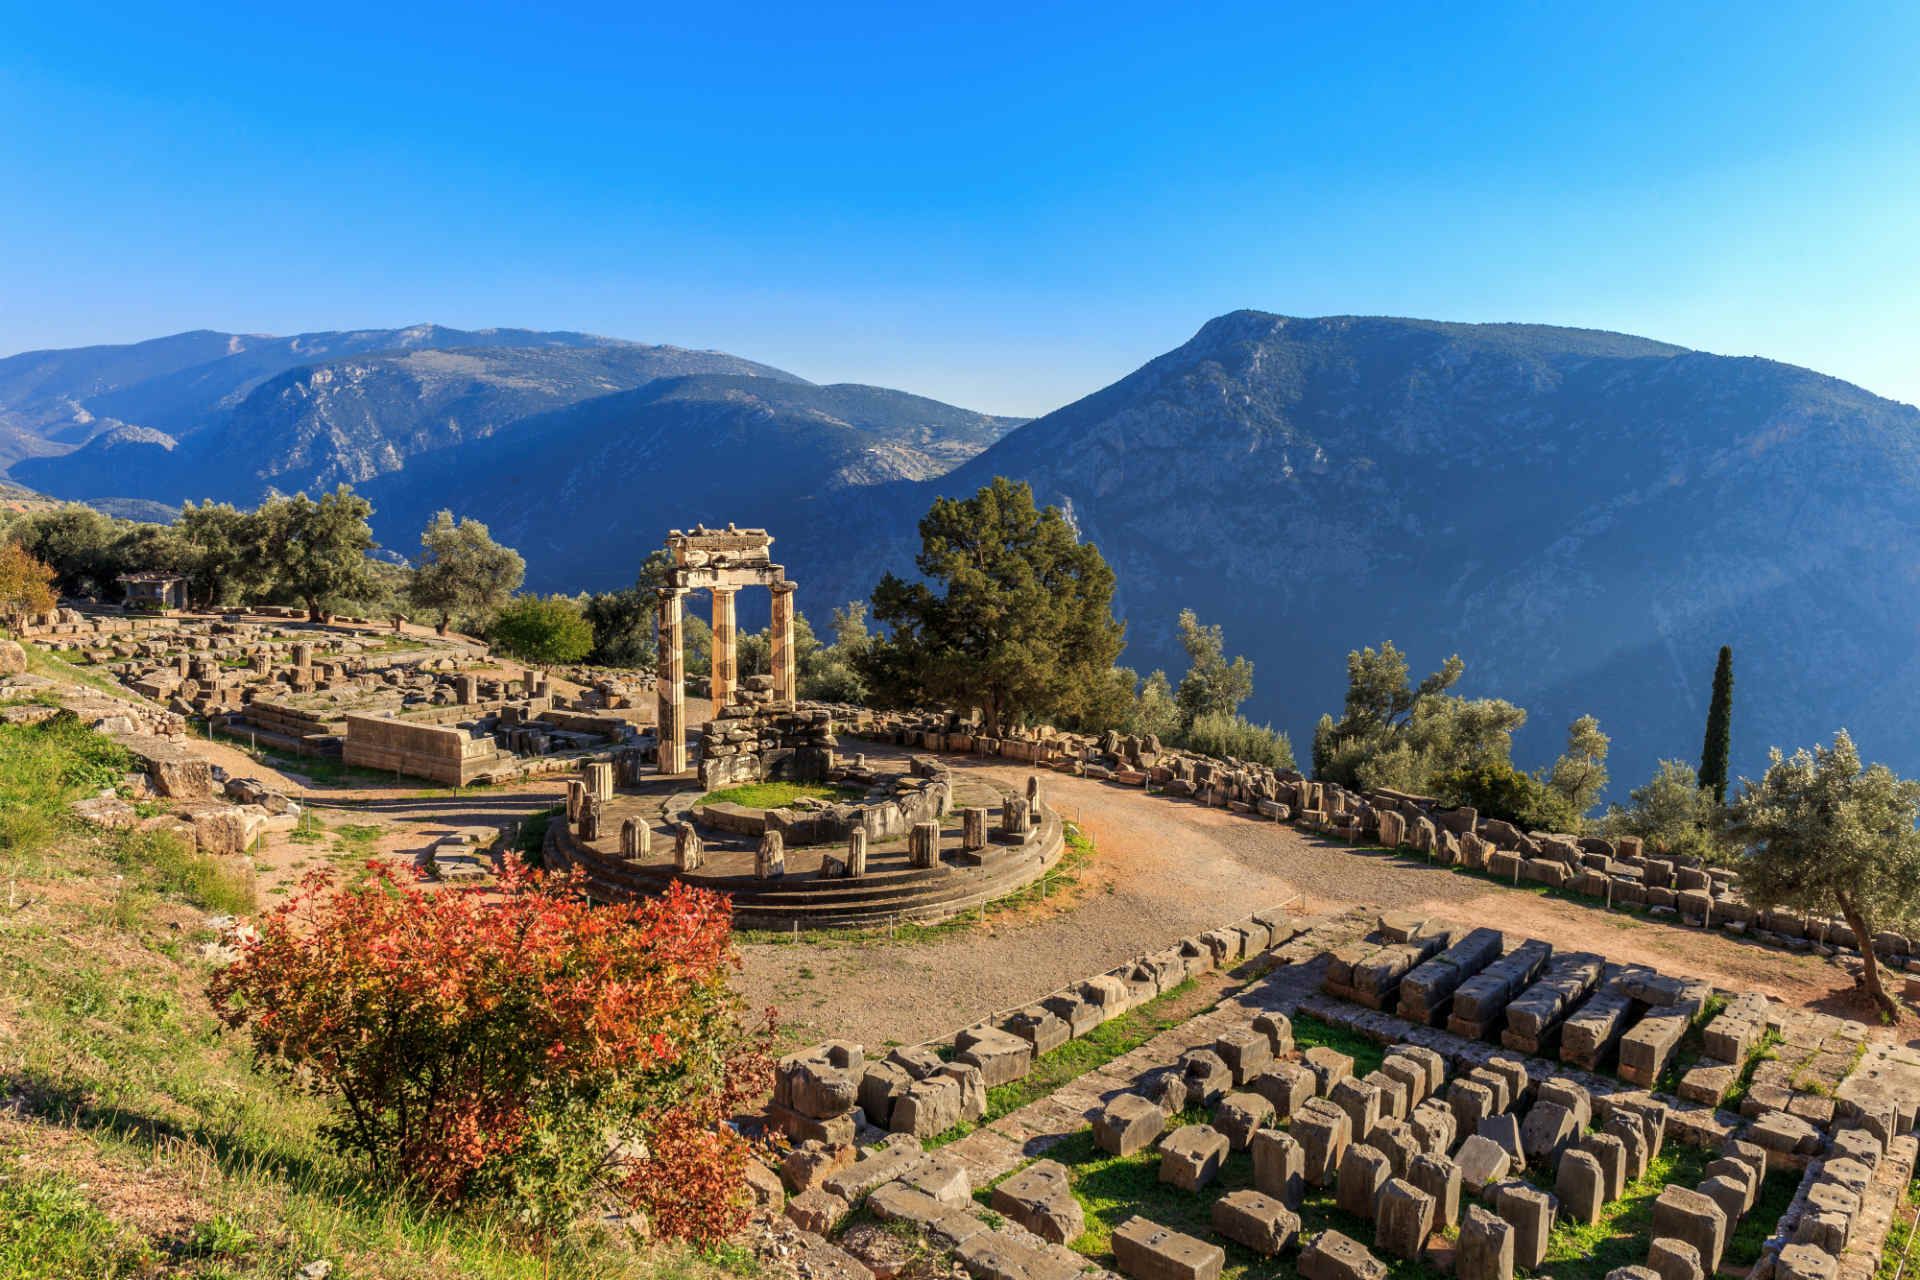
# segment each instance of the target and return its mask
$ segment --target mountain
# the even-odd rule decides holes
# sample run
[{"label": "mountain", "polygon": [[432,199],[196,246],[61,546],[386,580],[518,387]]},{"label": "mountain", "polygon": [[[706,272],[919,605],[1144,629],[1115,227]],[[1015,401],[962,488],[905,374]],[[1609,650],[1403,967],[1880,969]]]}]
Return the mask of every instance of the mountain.
[{"label": "mountain", "polygon": [[640,561],[674,527],[733,522],[792,531],[818,518],[824,508],[864,505],[867,493],[891,491],[945,472],[1016,428],[1022,420],[984,415],[899,391],[853,384],[822,386],[764,377],[709,375],[664,379],[517,422],[487,439],[429,456],[366,487],[384,540],[405,550],[433,510],[445,505],[480,517],[528,558],[530,584],[548,589],[610,588],[629,584]]},{"label": "mountain", "polygon": [[[94,418],[97,434],[71,454],[22,460],[13,467],[14,478],[61,497],[90,498],[109,495],[174,501],[198,495],[252,502],[269,489],[291,492],[365,480],[400,468],[416,455],[482,437],[520,418],[667,377],[699,373],[730,373],[799,382],[794,375],[730,355],[523,330],[492,330],[479,334],[422,326],[413,329],[291,339],[91,395],[84,403],[110,418]],[[384,343],[401,346],[269,369],[292,355]]]},{"label": "mountain", "polygon": [[789,534],[786,558],[809,612],[867,592],[882,570],[911,571],[915,520],[935,495],[968,493],[998,473],[1030,482],[1040,500],[1061,505],[1115,566],[1129,628],[1128,665],[1182,671],[1173,617],[1189,605],[1257,663],[1257,695],[1246,711],[1289,730],[1303,757],[1317,715],[1340,708],[1347,650],[1392,638],[1423,675],[1456,650],[1468,664],[1464,691],[1506,697],[1530,709],[1515,755],[1528,764],[1551,760],[1574,716],[1593,712],[1613,738],[1614,797],[1645,780],[1661,756],[1697,762],[1717,647],[1730,642],[1735,654],[1734,768],[1751,776],[1764,768],[1766,748],[1828,740],[1844,724],[1873,756],[1920,774],[1920,738],[1910,725],[1920,681],[1920,412],[1832,378],[1767,360],[1715,356],[1622,335],[1539,326],[1454,324],[1365,317],[1301,319],[1248,311],[1210,321],[1189,342],[1097,393],[1031,423],[939,480],[893,491]]}]

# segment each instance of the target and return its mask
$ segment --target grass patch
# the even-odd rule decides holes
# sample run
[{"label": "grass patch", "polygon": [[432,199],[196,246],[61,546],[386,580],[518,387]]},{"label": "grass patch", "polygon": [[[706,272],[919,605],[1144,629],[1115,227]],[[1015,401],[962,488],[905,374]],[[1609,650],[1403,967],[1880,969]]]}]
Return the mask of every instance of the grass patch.
[{"label": "grass patch", "polygon": [[1915,1244],[1916,1231],[1915,1226],[1916,1215],[1920,1215],[1920,1179],[1910,1183],[1907,1193],[1896,1206],[1875,1274],[1874,1280],[1893,1280],[1897,1272],[1903,1276],[1912,1273],[1917,1258],[1908,1256],[1910,1249],[1920,1256],[1920,1247]]},{"label": "grass patch", "polygon": [[157,1261],[155,1251],[143,1240],[121,1228],[87,1199],[78,1181],[67,1174],[18,1174],[0,1177],[0,1274],[11,1280],[62,1280],[83,1275],[108,1280],[147,1275]]},{"label": "grass patch", "polygon": [[707,793],[696,803],[703,804],[727,803],[749,808],[769,809],[786,807],[801,799],[816,799],[827,802],[846,801],[861,798],[866,794],[864,789],[844,786],[773,781],[741,785]]},{"label": "grass patch", "polygon": [[1749,1052],[1742,1065],[1742,1069],[1733,1087],[1720,1104],[1720,1108],[1737,1113],[1750,1090],[1755,1073],[1762,1062],[1778,1058],[1778,1046],[1783,1043],[1783,1039],[1778,1032],[1769,1027],[1764,1029],[1759,1040]]},{"label": "grass patch", "polygon": [[512,846],[527,865],[537,867],[542,865],[544,844],[550,823],[565,813],[564,805],[557,805],[531,815],[521,822]]},{"label": "grass patch", "polygon": [[1326,1047],[1347,1055],[1354,1060],[1354,1076],[1364,1076],[1379,1068],[1387,1053],[1384,1047],[1350,1030],[1335,1026],[1306,1013],[1295,1013],[1291,1019],[1296,1047],[1303,1051],[1313,1047]]}]

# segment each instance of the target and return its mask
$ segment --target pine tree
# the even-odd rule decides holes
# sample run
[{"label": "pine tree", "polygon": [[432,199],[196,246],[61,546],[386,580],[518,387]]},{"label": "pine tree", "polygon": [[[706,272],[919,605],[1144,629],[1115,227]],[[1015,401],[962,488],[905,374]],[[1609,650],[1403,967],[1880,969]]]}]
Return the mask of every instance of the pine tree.
[{"label": "pine tree", "polygon": [[1731,646],[1722,646],[1719,652],[1698,777],[1700,787],[1712,792],[1716,805],[1725,805],[1731,735],[1731,708],[1733,685]]}]

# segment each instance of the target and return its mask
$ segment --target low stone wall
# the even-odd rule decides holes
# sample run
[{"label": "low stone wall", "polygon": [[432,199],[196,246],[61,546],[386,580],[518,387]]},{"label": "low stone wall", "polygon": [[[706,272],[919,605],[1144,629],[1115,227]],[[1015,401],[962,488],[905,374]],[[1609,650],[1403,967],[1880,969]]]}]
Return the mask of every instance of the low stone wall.
[{"label": "low stone wall", "polygon": [[497,766],[500,753],[491,737],[478,737],[456,727],[417,723],[390,717],[351,714],[346,717],[347,732],[342,751],[343,761],[349,765],[419,777],[450,786],[464,786]]}]

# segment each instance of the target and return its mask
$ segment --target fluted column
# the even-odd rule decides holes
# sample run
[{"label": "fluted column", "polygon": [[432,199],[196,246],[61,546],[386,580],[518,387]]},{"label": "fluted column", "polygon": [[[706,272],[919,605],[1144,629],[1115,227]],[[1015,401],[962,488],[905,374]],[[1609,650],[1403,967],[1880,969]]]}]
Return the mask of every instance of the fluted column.
[{"label": "fluted column", "polygon": [[796,683],[793,632],[793,595],[795,588],[792,583],[780,582],[771,587],[771,668],[776,700],[791,704],[796,700],[795,693]]},{"label": "fluted column", "polygon": [[678,774],[687,768],[684,675],[683,588],[669,587],[658,589],[657,628],[657,672],[658,768],[662,774]]},{"label": "fluted column", "polygon": [[715,588],[712,592],[711,701],[716,714],[731,701],[738,679],[736,648],[736,629],[735,590]]}]

